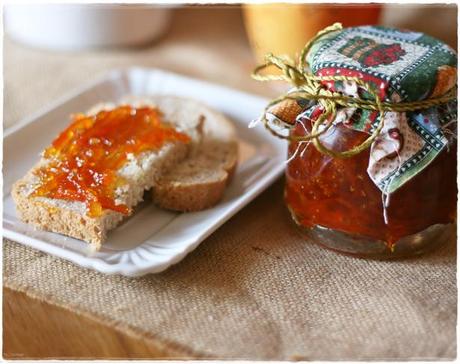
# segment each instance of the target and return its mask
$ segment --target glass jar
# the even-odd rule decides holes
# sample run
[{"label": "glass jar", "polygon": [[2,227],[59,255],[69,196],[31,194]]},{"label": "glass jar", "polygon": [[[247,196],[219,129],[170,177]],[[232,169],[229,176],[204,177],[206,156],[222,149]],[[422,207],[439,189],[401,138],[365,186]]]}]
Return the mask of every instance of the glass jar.
[{"label": "glass jar", "polygon": [[[457,189],[456,184],[456,145],[449,145],[424,169],[389,196],[384,207],[385,198],[366,172],[371,152],[366,150],[350,158],[334,158],[319,152],[312,144],[299,146],[297,142],[289,142],[289,156],[293,159],[287,164],[286,175],[285,200],[295,222],[308,237],[321,245],[339,252],[365,257],[378,258],[393,258],[421,253],[442,243],[451,235],[456,212]],[[325,146],[336,151],[343,151],[359,144],[367,138],[368,134],[348,128],[343,125],[338,125],[319,139]],[[298,126],[292,132],[301,135],[305,132]]]},{"label": "glass jar", "polygon": [[[255,78],[261,80],[285,79],[294,86],[284,95],[272,101],[261,119],[273,135],[290,140],[286,177],[285,200],[294,220],[309,238],[330,249],[362,257],[393,258],[421,253],[444,242],[450,234],[455,220],[457,191],[456,182],[457,56],[454,50],[442,42],[422,33],[377,26],[366,26],[342,28],[340,24],[333,24],[317,34],[301,51],[301,58],[297,64],[285,57],[267,56],[266,63],[255,69]],[[260,72],[274,66],[281,70],[284,75],[266,77]]]},{"label": "glass jar", "polygon": [[321,29],[335,22],[340,22],[345,26],[351,26],[377,24],[382,10],[382,4],[297,4],[274,3],[270,4],[243,4],[243,12],[245,27],[250,43],[258,61],[263,62],[266,54],[270,52],[276,54],[285,54],[295,57],[301,47]]}]

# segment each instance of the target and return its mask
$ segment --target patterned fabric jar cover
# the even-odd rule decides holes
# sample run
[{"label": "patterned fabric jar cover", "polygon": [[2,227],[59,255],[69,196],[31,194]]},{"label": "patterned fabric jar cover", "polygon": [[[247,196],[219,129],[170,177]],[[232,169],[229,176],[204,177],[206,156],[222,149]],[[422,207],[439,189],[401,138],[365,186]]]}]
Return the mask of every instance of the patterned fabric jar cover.
[{"label": "patterned fabric jar cover", "polygon": [[[381,101],[406,102],[422,100],[442,95],[456,86],[457,68],[457,55],[450,47],[440,41],[421,33],[374,26],[364,26],[345,29],[325,35],[316,42],[307,55],[308,62],[314,75],[321,76],[342,75],[360,78],[378,90]],[[447,104],[413,112],[386,112],[384,127],[381,134],[372,144],[367,173],[383,193],[391,193],[421,171],[439,155],[443,149],[448,147],[448,129],[457,119],[457,100]],[[379,122],[379,115],[377,111],[342,108],[337,112],[334,123],[341,123],[356,130],[371,133]],[[366,93],[351,82],[323,82],[327,88],[351,96],[357,96],[366,99]],[[304,108],[308,103],[300,100],[296,103],[302,111],[297,115],[296,121],[304,123],[315,117],[319,104]]]}]

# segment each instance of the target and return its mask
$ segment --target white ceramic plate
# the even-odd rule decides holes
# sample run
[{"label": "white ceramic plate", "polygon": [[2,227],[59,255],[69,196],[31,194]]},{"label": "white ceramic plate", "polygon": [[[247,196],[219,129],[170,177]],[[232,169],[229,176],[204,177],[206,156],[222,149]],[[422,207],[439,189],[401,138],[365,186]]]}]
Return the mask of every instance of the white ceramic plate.
[{"label": "white ceramic plate", "polygon": [[[248,130],[247,124],[259,115],[268,100],[230,89],[155,69],[130,68],[125,70],[115,71],[53,104],[48,108],[7,130],[4,135],[4,187],[3,194],[4,211],[3,220],[4,236],[21,243],[103,273],[135,276],[162,271],[181,260],[208,236],[273,182],[283,172],[286,147],[284,143],[274,138],[261,127]],[[214,208],[195,213],[175,213],[160,209],[146,202],[137,208],[135,214],[111,232],[101,251],[94,253],[85,242],[54,233],[39,231],[19,221],[10,193],[12,184],[26,173],[37,161],[40,153],[69,122],[69,114],[88,109],[99,101],[117,101],[127,95],[152,95],[173,94],[197,99],[222,112],[234,121],[240,144],[239,164],[235,176],[225,193],[223,200]]]}]

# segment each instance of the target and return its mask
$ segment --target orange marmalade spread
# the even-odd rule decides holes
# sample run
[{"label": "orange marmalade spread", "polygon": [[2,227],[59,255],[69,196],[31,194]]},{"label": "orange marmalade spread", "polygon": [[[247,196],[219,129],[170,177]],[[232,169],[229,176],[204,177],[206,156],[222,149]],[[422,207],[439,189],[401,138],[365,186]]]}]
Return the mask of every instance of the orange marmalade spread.
[{"label": "orange marmalade spread", "polygon": [[[369,150],[348,159],[334,158],[320,153],[313,146],[309,146],[304,153],[298,154],[289,164],[286,170],[286,185],[285,196],[287,204],[301,226],[308,228],[318,225],[351,234],[357,234],[386,242],[390,248],[401,238],[421,231],[432,225],[451,223],[455,218],[457,197],[456,178],[456,147],[452,146],[438,156],[435,163],[431,163],[423,172],[414,177],[391,195],[390,203],[387,209],[388,221],[384,220],[384,210],[381,191],[377,188],[366,172],[369,159]],[[333,134],[320,138],[327,146],[336,150],[346,150],[362,142],[368,136],[339,124]],[[297,147],[297,143],[292,142],[289,149],[291,155]],[[296,132],[303,133],[299,126]]]},{"label": "orange marmalade spread", "polygon": [[44,158],[50,162],[35,171],[40,180],[39,186],[34,190],[32,196],[83,202],[87,207],[88,215],[92,217],[100,216],[105,208],[125,214],[129,214],[130,210],[128,206],[115,203],[115,189],[126,182],[116,173],[126,162],[129,154],[138,155],[143,152],[158,150],[164,145],[171,142],[177,142],[188,143],[189,137],[185,134],[181,133],[162,121],[162,114],[158,109],[149,107],[136,108],[129,106],[121,106],[109,111],[101,111],[95,115],[89,116],[81,114],[72,115],[72,122],[52,143],[44,152]]}]

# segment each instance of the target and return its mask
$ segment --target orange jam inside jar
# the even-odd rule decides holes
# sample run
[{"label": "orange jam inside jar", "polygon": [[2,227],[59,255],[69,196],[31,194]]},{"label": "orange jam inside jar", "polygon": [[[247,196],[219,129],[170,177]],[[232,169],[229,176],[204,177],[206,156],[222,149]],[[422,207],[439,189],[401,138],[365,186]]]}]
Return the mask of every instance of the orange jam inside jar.
[{"label": "orange jam inside jar", "polygon": [[167,143],[176,142],[188,143],[189,137],[162,121],[162,114],[157,108],[145,107],[136,108],[124,105],[108,111],[101,111],[94,115],[75,114],[72,118],[72,122],[52,143],[45,151],[43,156],[48,162],[34,172],[40,180],[37,188],[33,191],[33,196],[81,202],[85,203],[88,215],[92,217],[100,217],[105,209],[125,214],[130,214],[130,208],[124,204],[116,202],[115,192],[116,188],[127,183],[117,172],[127,161],[130,155],[136,156],[144,152],[157,150]]},{"label": "orange jam inside jar", "polygon": [[[452,231],[452,224],[455,218],[457,193],[456,182],[456,145],[451,145],[445,149],[423,170],[390,195],[385,209],[382,193],[368,175],[367,170],[370,154],[368,149],[350,158],[335,158],[319,152],[311,143],[303,152],[303,147],[289,163],[286,170],[285,200],[294,220],[311,239],[324,246],[340,252],[366,257],[383,258],[391,258],[421,253],[445,241]],[[320,137],[320,141],[327,147],[335,151],[347,150],[363,142],[369,135],[338,124],[332,132]],[[298,146],[298,142],[290,142],[288,155],[292,156]],[[305,132],[298,126],[293,132],[300,135]]]}]

